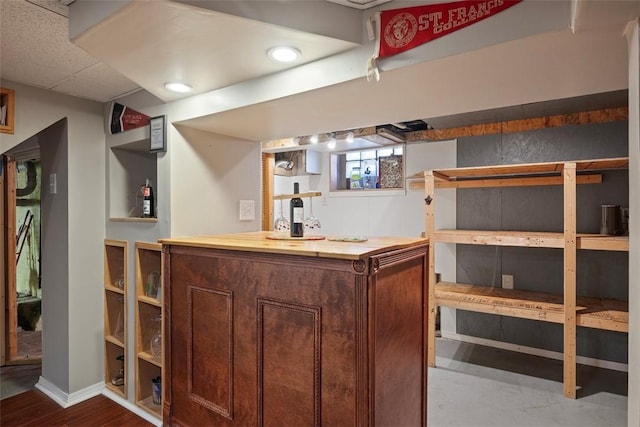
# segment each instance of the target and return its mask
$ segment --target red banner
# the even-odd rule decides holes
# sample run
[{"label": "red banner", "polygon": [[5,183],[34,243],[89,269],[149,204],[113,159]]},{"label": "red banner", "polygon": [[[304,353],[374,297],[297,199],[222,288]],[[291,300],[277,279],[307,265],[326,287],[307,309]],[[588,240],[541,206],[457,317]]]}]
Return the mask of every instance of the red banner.
[{"label": "red banner", "polygon": [[113,134],[149,125],[150,117],[137,111],[116,102],[111,105],[109,130],[111,134]]},{"label": "red banner", "polygon": [[517,4],[523,0],[470,0],[436,4],[381,11],[377,17],[377,34],[379,39],[376,45],[376,52],[371,60],[388,57],[411,49],[428,42],[451,33],[485,19]]}]

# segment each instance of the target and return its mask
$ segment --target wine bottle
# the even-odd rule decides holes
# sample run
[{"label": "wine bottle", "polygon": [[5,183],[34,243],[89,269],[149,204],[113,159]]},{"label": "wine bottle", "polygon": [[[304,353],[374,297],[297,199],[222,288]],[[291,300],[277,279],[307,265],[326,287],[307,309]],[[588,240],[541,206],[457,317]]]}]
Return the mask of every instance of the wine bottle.
[{"label": "wine bottle", "polygon": [[[294,196],[290,202],[290,221],[291,219],[290,236],[293,237],[303,237],[304,230],[303,221],[304,215],[303,206],[303,202],[300,197]],[[299,183],[295,182],[294,185],[294,195],[299,194]]]},{"label": "wine bottle", "polygon": [[155,208],[153,188],[152,187],[150,178],[147,178],[145,183],[143,201],[143,217],[148,218],[155,218]]}]

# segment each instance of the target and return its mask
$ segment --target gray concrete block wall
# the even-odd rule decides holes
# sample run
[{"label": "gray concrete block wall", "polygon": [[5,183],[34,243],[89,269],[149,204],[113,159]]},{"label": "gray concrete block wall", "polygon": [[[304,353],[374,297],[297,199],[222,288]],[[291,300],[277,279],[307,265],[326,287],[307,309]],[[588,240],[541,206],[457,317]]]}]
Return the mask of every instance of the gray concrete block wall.
[{"label": "gray concrete block wall", "polygon": [[[626,121],[612,123],[565,127],[510,134],[463,138],[458,140],[457,155],[458,167],[589,159],[628,156],[628,126]],[[542,186],[457,190],[457,229],[473,229],[539,231],[563,231],[563,194],[561,186]],[[502,274],[514,275],[515,289],[532,290],[562,294],[563,280],[563,254],[561,249],[457,245],[457,282],[500,287]],[[521,345],[562,352],[562,325],[458,310],[457,333]],[[628,253],[579,250],[577,257],[577,294],[628,300]],[[603,183],[577,186],[577,232],[599,233],[600,224],[600,205],[605,204],[628,206],[628,171],[612,171],[603,173]],[[627,363],[627,334],[583,328],[578,328],[577,355]]]}]

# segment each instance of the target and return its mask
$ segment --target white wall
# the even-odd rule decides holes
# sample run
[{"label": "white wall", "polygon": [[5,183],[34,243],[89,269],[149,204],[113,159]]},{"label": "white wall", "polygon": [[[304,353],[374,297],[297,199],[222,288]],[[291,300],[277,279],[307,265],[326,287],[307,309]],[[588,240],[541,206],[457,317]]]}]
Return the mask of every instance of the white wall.
[{"label": "white wall", "polygon": [[0,134],[0,152],[4,152],[64,119],[64,132],[57,125],[39,137],[44,180],[43,187],[48,189],[48,178],[50,173],[57,173],[58,192],[54,195],[43,194],[43,204],[48,211],[43,210],[43,308],[43,376],[64,393],[71,393],[100,382],[103,377],[103,307],[102,302],[103,256],[101,243],[105,232],[104,200],[105,176],[103,117],[101,104],[2,80],[1,85],[15,90],[16,98],[15,135]]},{"label": "white wall", "polygon": [[103,318],[97,315],[103,311],[103,250],[100,244],[105,235],[105,163],[102,106],[97,104],[92,108],[78,113],[68,119],[68,176],[69,206],[67,219],[69,226],[69,354],[70,379],[69,392],[71,393],[100,382],[103,378]]},{"label": "white wall", "polygon": [[[313,191],[320,191],[323,197],[313,198],[313,214],[321,220],[323,234],[332,235],[397,236],[419,236],[424,230],[424,195],[422,190],[407,190],[403,195],[396,195],[397,191],[378,190],[371,192],[361,191],[350,193],[329,191],[329,172],[330,166],[329,153],[322,153],[322,175],[302,175],[290,177],[276,176],[274,183],[274,194],[291,194],[293,190],[293,182],[300,183],[300,192]],[[454,167],[456,162],[456,145],[454,140],[444,142],[412,144],[406,145],[405,172],[406,176],[433,168]],[[280,215],[280,202],[274,201],[274,215]],[[305,206],[305,216],[309,213],[309,198],[303,199]],[[284,201],[285,217],[289,215],[288,201]],[[437,216],[441,218],[450,217],[450,213]],[[455,214],[455,196],[451,205]]]},{"label": "white wall", "polygon": [[[171,192],[172,196],[171,213],[171,236],[180,236],[255,231],[260,230],[261,160],[261,149],[260,144],[189,128],[179,127],[173,132],[171,148]],[[255,204],[255,219],[251,221],[239,221],[239,200],[253,200]]]},{"label": "white wall", "polygon": [[627,36],[629,48],[629,153],[630,160],[629,175],[629,196],[630,212],[636,213],[630,215],[629,286],[629,365],[628,414],[628,426],[633,427],[640,426],[640,368],[636,362],[640,359],[640,290],[638,286],[640,282],[640,214],[640,152],[640,20],[636,19],[630,23],[627,29]]},{"label": "white wall", "polygon": [[68,255],[69,251],[68,194],[68,124],[65,118],[36,135],[40,146],[43,181],[43,187],[49,187],[45,183],[51,173],[57,173],[57,194],[51,194],[47,191],[42,192],[41,212],[42,218],[41,276],[42,294],[42,376],[63,391],[69,392],[69,318],[69,263]]}]

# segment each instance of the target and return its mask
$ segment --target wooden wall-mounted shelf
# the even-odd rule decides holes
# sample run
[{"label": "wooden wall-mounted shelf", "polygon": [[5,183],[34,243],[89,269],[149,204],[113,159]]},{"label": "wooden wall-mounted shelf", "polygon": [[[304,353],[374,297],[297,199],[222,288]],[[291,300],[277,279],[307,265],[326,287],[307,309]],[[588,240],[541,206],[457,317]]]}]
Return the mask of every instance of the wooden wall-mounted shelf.
[{"label": "wooden wall-mounted shelf", "polygon": [[4,115],[5,119],[4,124],[0,124],[0,133],[14,134],[15,106],[15,90],[0,87],[0,113],[4,110],[4,114],[0,114],[0,118]]},{"label": "wooden wall-mounted shelf", "polygon": [[306,193],[292,194],[287,194],[277,195],[273,196],[274,200],[281,200],[290,199],[296,197],[302,198],[317,197],[321,196],[323,194],[320,192],[304,192]]}]

